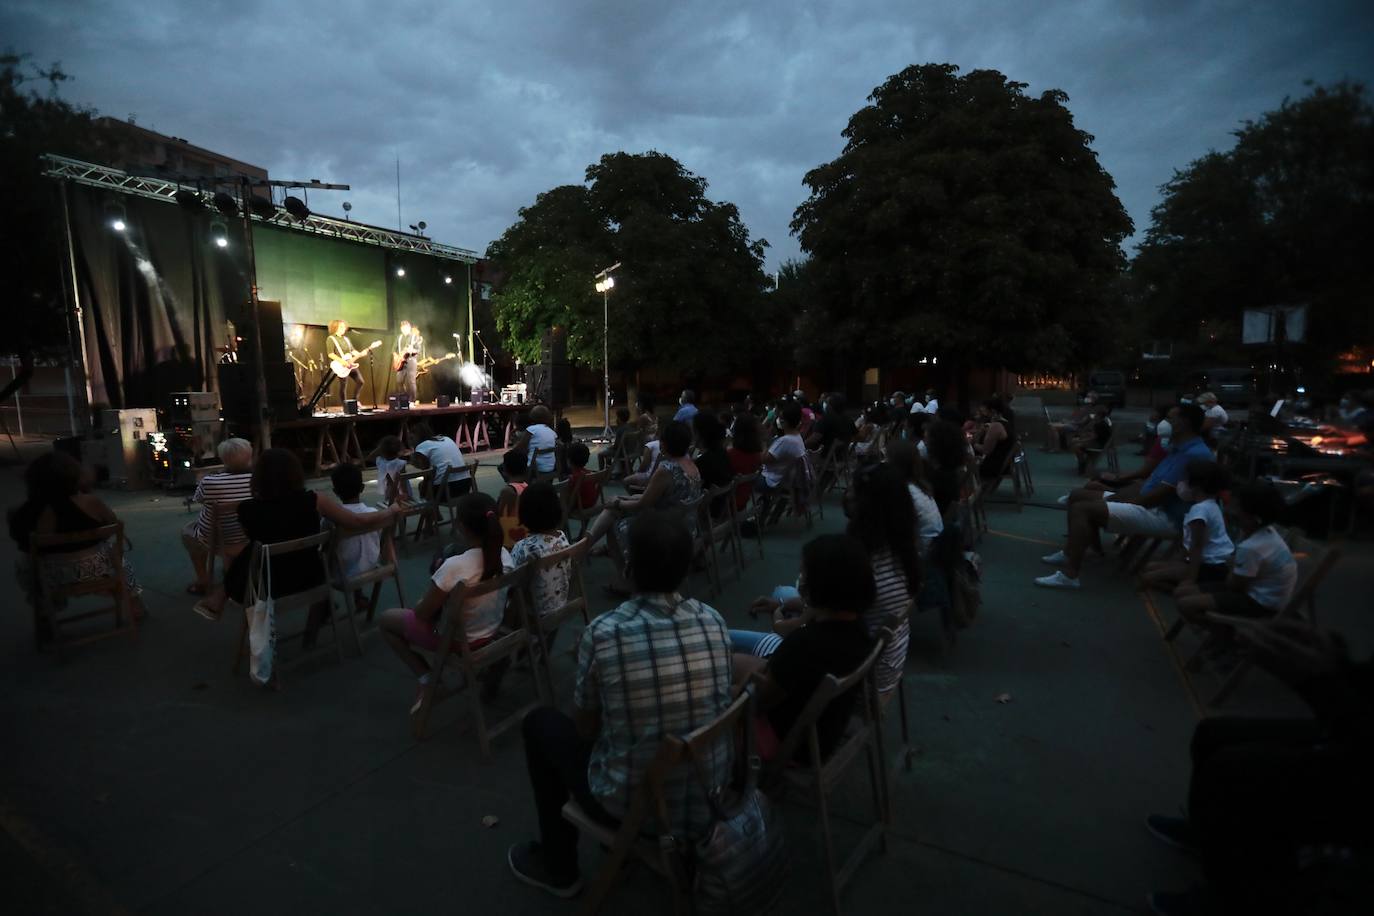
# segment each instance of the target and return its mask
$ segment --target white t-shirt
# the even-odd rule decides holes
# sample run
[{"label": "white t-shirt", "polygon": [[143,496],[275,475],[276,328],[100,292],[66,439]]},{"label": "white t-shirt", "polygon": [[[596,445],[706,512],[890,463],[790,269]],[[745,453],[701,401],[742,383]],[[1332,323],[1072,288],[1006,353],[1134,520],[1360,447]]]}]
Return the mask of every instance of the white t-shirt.
[{"label": "white t-shirt", "polygon": [[[491,636],[500,627],[506,604],[507,590],[503,589],[472,601],[465,602],[463,608],[465,633],[470,642]],[[433,575],[432,582],[445,592],[450,592],[461,583],[476,585],[481,581],[483,568],[483,557],[481,548],[471,548],[463,553],[446,560]],[[510,553],[504,547],[501,552],[502,572],[507,572],[515,567]]]},{"label": "white t-shirt", "polygon": [[1228,563],[1236,548],[1228,535],[1222,512],[1215,498],[1208,498],[1190,505],[1183,519],[1182,543],[1190,557],[1193,551],[1191,522],[1200,519],[1206,523],[1205,542],[1201,548],[1202,562],[1209,565]]},{"label": "white t-shirt", "polygon": [[768,447],[768,453],[779,460],[762,466],[763,478],[769,487],[778,487],[795,460],[803,457],[806,451],[805,444],[798,433],[776,437]]},{"label": "white t-shirt", "polygon": [[434,470],[434,479],[436,483],[445,480],[449,482],[460,481],[470,477],[461,451],[453,439],[444,436],[424,441],[415,446],[414,451],[423,456]]},{"label": "white t-shirt", "polygon": [[[337,551],[340,567],[345,577],[350,578],[375,568],[378,563],[380,551],[380,530],[347,536],[340,540]],[[343,508],[360,515],[374,513],[377,509],[362,503],[342,503]]]},{"label": "white t-shirt", "polygon": [[1260,529],[1236,546],[1233,570],[1237,575],[1253,579],[1247,590],[1250,597],[1263,607],[1277,611],[1286,606],[1295,589],[1298,576],[1297,562],[1279,534],[1271,525]]},{"label": "white t-shirt", "polygon": [[555,459],[553,451],[556,441],[556,434],[554,430],[545,424],[532,424],[526,429],[530,436],[529,455],[532,459],[536,450],[548,450],[539,456],[537,470],[542,473],[548,473],[554,471]]},{"label": "white t-shirt", "polygon": [[943,532],[943,520],[935,500],[914,484],[909,483],[908,487],[917,515],[917,531],[920,544],[920,549],[924,552],[934,538]]},{"label": "white t-shirt", "polygon": [[936,414],[939,409],[939,403],[937,398],[931,398],[924,406],[922,410],[929,414]]},{"label": "white t-shirt", "polygon": [[[405,472],[408,462],[403,456],[395,459],[387,459],[379,457],[376,462],[378,474],[378,487],[382,500],[386,499],[389,488],[389,481],[398,477]],[[397,495],[404,499],[412,499],[412,494],[409,481],[403,481],[401,487],[401,492]]]},{"label": "white t-shirt", "polygon": [[1205,411],[1205,417],[1214,420],[1213,427],[1222,426],[1226,425],[1229,420],[1229,415],[1220,404],[1215,404]]}]

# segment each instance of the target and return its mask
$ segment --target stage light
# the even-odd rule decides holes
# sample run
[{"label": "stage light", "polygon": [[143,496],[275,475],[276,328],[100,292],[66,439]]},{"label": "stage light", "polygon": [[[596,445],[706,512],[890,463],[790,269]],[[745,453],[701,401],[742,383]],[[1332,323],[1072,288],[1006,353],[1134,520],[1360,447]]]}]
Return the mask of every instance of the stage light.
[{"label": "stage light", "polygon": [[444,278],[444,282],[447,286],[452,284],[452,277],[446,274]]},{"label": "stage light", "polygon": [[198,192],[192,189],[180,188],[175,192],[174,197],[177,203],[184,208],[191,212],[199,212],[205,209],[204,201]]},{"label": "stage light", "polygon": [[211,237],[215,245],[220,248],[227,248],[229,243],[227,235],[227,228],[225,224],[218,220],[214,220],[211,225]]},{"label": "stage light", "polygon": [[230,195],[224,192],[218,192],[213,196],[213,201],[216,208],[224,215],[231,218],[237,218],[239,215],[239,209],[236,200]]},{"label": "stage light", "polygon": [[345,219],[351,221],[351,215],[352,205],[350,201],[345,201],[342,203],[342,207],[345,213]]},{"label": "stage light", "polygon": [[117,232],[124,232],[127,227],[123,219],[116,217],[111,223],[111,227]]},{"label": "stage light", "polygon": [[107,197],[103,204],[103,210],[111,228],[117,232],[124,232],[127,227],[126,221],[127,215],[123,203],[114,197]]},{"label": "stage light", "polygon": [[283,201],[283,205],[286,210],[292,217],[298,221],[304,221],[311,215],[311,211],[301,199],[294,196],[286,196]]},{"label": "stage light", "polygon": [[249,196],[249,206],[253,214],[264,220],[269,220],[273,218],[277,215],[277,210],[271,200],[255,194]]},{"label": "stage light", "polygon": [[404,277],[406,274],[404,267],[398,265],[395,269],[395,275],[398,277]]}]

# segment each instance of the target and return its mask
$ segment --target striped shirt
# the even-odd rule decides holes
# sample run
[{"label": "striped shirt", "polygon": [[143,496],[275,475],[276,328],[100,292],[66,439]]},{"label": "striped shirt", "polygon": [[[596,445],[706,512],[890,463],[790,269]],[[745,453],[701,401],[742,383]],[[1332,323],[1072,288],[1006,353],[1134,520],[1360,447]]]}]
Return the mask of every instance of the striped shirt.
[{"label": "striped shirt", "polygon": [[[588,780],[591,792],[610,814],[625,817],[633,794],[666,736],[686,734],[715,720],[732,701],[730,642],[726,625],[714,608],[676,594],[638,595],[592,621],[584,631],[579,647],[574,703],[583,711],[600,711],[601,727],[589,759]],[[711,811],[699,783],[686,768],[673,772],[663,785],[673,833],[680,838],[700,835],[711,823]],[[713,787],[728,781],[733,744],[725,739],[707,754],[701,762]]]},{"label": "striped shirt", "polygon": [[[876,601],[864,615],[863,622],[870,638],[876,638],[888,615],[901,611],[914,596],[908,590],[905,572],[901,564],[888,549],[882,549],[871,557],[877,593]],[[908,619],[899,627],[892,644],[885,649],[877,664],[877,686],[882,693],[895,688],[903,673],[908,649],[910,631]]]},{"label": "striped shirt", "polygon": [[[192,500],[204,504],[196,522],[196,538],[202,542],[208,543],[212,519],[212,505],[217,502],[228,501],[239,501],[251,498],[251,485],[252,477],[251,473],[221,473],[206,475],[198,484]],[[235,544],[247,540],[236,513],[228,513],[221,516],[220,544]]]}]

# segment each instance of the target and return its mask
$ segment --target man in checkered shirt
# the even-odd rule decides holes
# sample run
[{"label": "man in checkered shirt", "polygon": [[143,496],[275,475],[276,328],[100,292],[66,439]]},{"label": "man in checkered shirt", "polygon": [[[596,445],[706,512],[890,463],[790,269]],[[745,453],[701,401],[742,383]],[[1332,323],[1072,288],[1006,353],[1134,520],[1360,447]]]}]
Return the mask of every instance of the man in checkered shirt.
[{"label": "man in checkered shirt", "polygon": [[[636,520],[629,534],[629,560],[637,595],[591,621],[579,644],[573,719],[550,707],[531,712],[522,723],[526,755],[542,840],[517,844],[507,852],[510,866],[517,879],[561,897],[572,897],[582,889],[577,860],[577,830],[560,816],[570,794],[591,817],[612,825],[625,816],[633,794],[666,736],[686,734],[711,722],[727,709],[732,699],[730,642],[726,625],[714,609],[676,593],[688,571],[693,553],[692,539],[680,519],[649,512]],[[672,774],[664,785],[672,835],[684,842],[707,829],[711,816],[703,789],[686,768]],[[703,762],[712,785],[723,785],[729,778],[732,750],[729,738],[719,743]]]}]

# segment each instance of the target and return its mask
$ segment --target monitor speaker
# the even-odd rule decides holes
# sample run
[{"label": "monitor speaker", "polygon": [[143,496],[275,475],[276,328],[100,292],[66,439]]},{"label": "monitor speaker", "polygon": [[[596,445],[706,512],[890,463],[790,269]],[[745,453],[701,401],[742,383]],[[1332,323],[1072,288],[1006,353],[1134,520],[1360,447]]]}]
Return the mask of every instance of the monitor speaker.
[{"label": "monitor speaker", "polygon": [[544,334],[541,340],[541,357],[540,361],[546,365],[567,363],[567,340],[566,329],[560,326],[555,326]]},{"label": "monitor speaker", "polygon": [[[221,404],[225,419],[234,424],[251,425],[257,422],[255,368],[250,364],[235,363],[217,365]],[[290,364],[268,364],[264,368],[270,415],[279,420],[295,418],[299,401],[295,375]]]},{"label": "monitor speaker", "polygon": [[446,394],[439,394],[437,397],[436,406],[439,408],[446,408],[451,406],[452,402],[451,396]]}]

